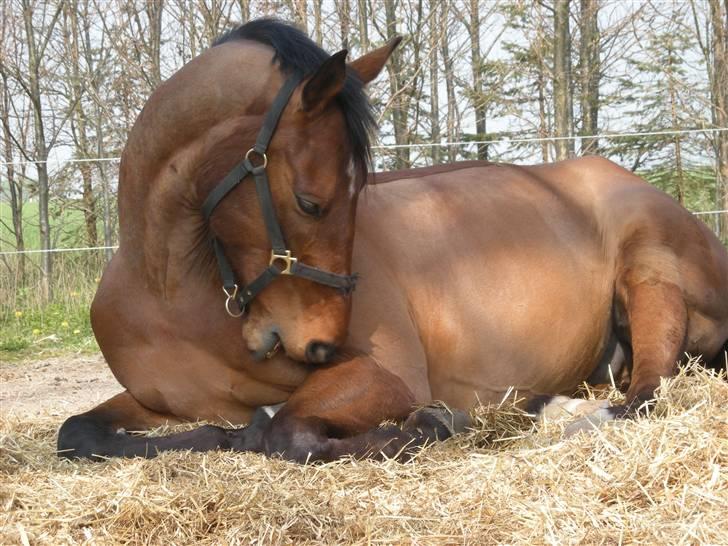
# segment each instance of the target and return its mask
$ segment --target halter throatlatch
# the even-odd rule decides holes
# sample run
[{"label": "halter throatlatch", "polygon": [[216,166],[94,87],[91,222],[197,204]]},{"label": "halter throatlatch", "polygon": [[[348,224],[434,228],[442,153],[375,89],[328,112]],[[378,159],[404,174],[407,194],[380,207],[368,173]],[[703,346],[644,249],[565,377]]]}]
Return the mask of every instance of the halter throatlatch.
[{"label": "halter throatlatch", "polygon": [[[249,284],[240,288],[236,281],[233,269],[226,257],[221,242],[215,237],[212,241],[214,250],[223,284],[223,291],[226,295],[225,308],[229,316],[238,317],[243,315],[248,304],[279,275],[293,275],[335,288],[347,294],[354,289],[356,282],[356,275],[342,275],[326,271],[301,263],[287,247],[275,211],[266,170],[268,162],[266,152],[281,115],[293,91],[301,81],[301,76],[292,76],[284,84],[275,98],[259,132],[254,147],[249,150],[242,161],[236,165],[210,193],[202,205],[202,211],[208,223],[212,213],[223,198],[249,175],[253,175],[259,202],[271,247],[271,255],[268,267],[254,280]],[[231,309],[231,302],[237,303],[239,310]]]}]

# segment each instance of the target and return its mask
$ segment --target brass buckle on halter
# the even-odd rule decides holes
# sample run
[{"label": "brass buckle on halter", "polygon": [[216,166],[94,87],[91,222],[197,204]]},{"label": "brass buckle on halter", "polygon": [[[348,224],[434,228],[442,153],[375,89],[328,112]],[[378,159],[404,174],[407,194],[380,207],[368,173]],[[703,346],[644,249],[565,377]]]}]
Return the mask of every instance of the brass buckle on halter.
[{"label": "brass buckle on halter", "polygon": [[238,291],[238,286],[237,283],[231,291],[230,291],[224,286],[221,288],[227,297],[225,303],[225,309],[229,316],[234,318],[238,318],[242,316],[245,312],[245,306],[243,305],[239,313],[235,313],[231,311],[230,306],[230,301],[235,301]]},{"label": "brass buckle on halter", "polygon": [[272,250],[269,265],[273,265],[276,261],[280,260],[285,263],[285,267],[279,270],[280,274],[287,275],[293,274],[291,272],[292,265],[297,262],[297,258],[291,256],[291,250],[285,250],[285,253],[281,254],[277,254],[274,249]]}]

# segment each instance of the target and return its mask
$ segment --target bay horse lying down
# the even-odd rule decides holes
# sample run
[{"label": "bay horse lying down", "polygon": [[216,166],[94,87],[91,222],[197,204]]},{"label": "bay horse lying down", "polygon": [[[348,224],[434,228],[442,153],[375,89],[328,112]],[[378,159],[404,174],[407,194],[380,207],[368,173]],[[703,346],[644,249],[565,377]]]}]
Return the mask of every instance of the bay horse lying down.
[{"label": "bay horse lying down", "polygon": [[[548,403],[551,395],[570,392],[583,382],[628,367],[632,375],[624,406],[598,409],[589,422],[632,415],[640,404],[653,398],[661,377],[671,376],[684,351],[719,361],[728,336],[728,255],[714,234],[670,198],[606,159],[588,158],[530,167],[474,162],[377,175],[365,189],[372,114],[362,88],[381,71],[397,40],[346,65],[344,51],[329,57],[299,31],[273,20],[259,20],[237,28],[155,90],[131,131],[121,164],[119,191],[120,247],[105,272],[91,309],[93,327],[102,352],[125,391],[88,412],[68,419],[59,431],[58,452],[65,457],[153,456],[166,449],[234,449],[276,454],[295,461],[330,460],[343,456],[391,456],[462,429],[467,420],[441,409],[414,409],[437,400],[464,411],[479,402],[499,402],[512,387],[535,408]],[[145,437],[125,432],[198,419],[248,426],[243,428],[204,427],[163,437]],[[405,421],[403,426],[378,426],[383,420]]]}]

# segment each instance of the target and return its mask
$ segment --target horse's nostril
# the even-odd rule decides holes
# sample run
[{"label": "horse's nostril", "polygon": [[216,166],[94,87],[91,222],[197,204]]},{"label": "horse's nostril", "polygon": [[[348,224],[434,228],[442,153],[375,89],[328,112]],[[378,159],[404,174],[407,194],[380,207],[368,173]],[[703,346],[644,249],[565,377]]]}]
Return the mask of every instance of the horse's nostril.
[{"label": "horse's nostril", "polygon": [[306,358],[309,363],[322,364],[329,362],[333,356],[336,349],[334,345],[332,344],[319,341],[313,341],[308,343],[306,350]]}]

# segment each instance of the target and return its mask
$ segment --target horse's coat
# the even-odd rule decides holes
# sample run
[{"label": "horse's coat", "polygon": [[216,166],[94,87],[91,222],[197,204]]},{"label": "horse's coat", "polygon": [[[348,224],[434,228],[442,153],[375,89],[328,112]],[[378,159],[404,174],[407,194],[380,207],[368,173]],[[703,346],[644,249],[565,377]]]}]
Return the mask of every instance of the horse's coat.
[{"label": "horse's coat", "polygon": [[[153,94],[130,135],[120,174],[121,247],[105,273],[92,308],[93,327],[108,364],[126,391],[91,411],[67,420],[59,434],[59,449],[70,456],[154,455],[158,450],[227,448],[275,453],[297,460],[399,453],[406,445],[446,437],[465,424],[434,410],[411,413],[414,406],[438,400],[465,410],[477,402],[497,402],[512,386],[527,398],[569,392],[608,365],[632,369],[625,413],[652,397],[661,377],[669,376],[685,351],[716,359],[728,339],[728,254],[713,233],[670,198],[606,159],[590,158],[526,167],[475,162],[375,175],[359,197],[347,118],[336,98],[343,85],[343,67],[309,79],[320,83],[295,93],[270,146],[270,180],[281,224],[293,252],[319,267],[344,274],[355,271],[362,275],[352,301],[332,289],[293,278],[280,279],[257,298],[243,320],[227,316],[208,242],[210,228],[222,241],[239,278],[248,280],[258,274],[269,250],[252,186],[245,182],[220,204],[208,229],[198,209],[210,189],[249,148],[271,99],[284,79],[268,46],[241,39],[215,47],[187,65]],[[196,418],[251,426],[231,431],[211,426],[163,438],[147,438],[114,433]],[[376,77],[395,43],[352,63],[364,83]],[[304,363],[314,342],[340,347],[332,363],[319,367]],[[300,196],[327,211],[318,220],[306,216],[295,203]],[[405,426],[376,428],[384,419],[406,420]],[[287,402],[275,416],[255,408]],[[284,350],[263,360],[279,339]],[[272,33],[293,32],[270,22]]]}]

